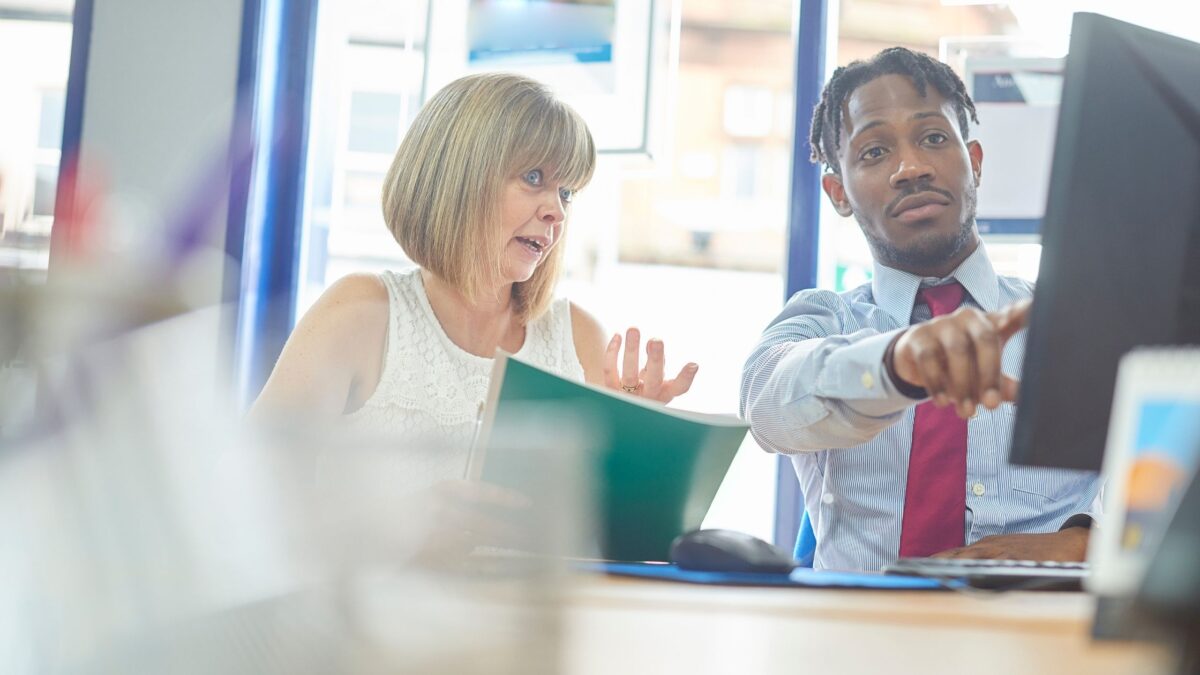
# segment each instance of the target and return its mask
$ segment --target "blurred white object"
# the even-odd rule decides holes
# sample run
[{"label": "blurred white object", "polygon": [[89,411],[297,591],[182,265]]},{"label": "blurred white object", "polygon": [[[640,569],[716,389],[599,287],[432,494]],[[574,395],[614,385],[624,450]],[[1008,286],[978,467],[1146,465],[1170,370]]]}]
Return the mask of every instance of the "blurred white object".
[{"label": "blurred white object", "polygon": [[[318,673],[339,672],[550,673],[559,671],[559,595],[565,578],[561,559],[533,556],[498,558],[498,563],[452,574],[410,565],[425,536],[423,505],[412,500],[420,487],[405,483],[405,466],[423,451],[412,439],[352,437],[339,428],[307,428],[298,419],[286,435],[246,429],[233,405],[220,351],[205,338],[223,310],[217,308],[178,316],[62,356],[52,370],[47,389],[54,422],[0,452],[0,673]],[[536,511],[534,531],[551,540],[581,530],[579,510],[567,504],[582,493],[563,447],[571,433],[540,418],[514,436],[541,452],[543,509]]]}]

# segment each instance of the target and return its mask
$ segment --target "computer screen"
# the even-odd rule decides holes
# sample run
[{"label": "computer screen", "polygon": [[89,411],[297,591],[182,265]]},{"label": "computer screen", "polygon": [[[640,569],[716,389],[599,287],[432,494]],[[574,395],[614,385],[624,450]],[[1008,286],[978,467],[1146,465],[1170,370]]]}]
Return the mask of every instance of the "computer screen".
[{"label": "computer screen", "polygon": [[1200,344],[1200,44],[1092,14],[1075,14],[1067,62],[1043,231],[1043,249],[1027,339],[1010,461],[1017,464],[1099,470],[1109,423],[1118,360],[1128,350],[1141,345]]}]

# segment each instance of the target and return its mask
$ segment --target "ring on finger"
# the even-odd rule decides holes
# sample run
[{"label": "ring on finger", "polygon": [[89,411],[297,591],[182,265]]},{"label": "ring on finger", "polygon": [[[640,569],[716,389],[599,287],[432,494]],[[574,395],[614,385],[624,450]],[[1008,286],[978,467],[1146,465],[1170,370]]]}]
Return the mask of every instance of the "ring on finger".
[{"label": "ring on finger", "polygon": [[640,379],[635,385],[631,385],[621,384],[621,389],[627,393],[636,393],[642,389],[644,382]]}]

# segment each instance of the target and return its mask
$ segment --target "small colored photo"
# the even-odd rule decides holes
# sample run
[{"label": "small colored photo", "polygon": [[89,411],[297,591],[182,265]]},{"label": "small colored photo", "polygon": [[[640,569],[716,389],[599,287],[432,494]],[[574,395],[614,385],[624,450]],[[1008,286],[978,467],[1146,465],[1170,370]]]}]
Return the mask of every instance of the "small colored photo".
[{"label": "small colored photo", "polygon": [[1200,456],[1200,403],[1163,400],[1150,400],[1142,403],[1138,413],[1136,439],[1129,471],[1126,477],[1127,499],[1126,517],[1121,536],[1122,549],[1145,553],[1154,534],[1166,526],[1169,508],[1177,501],[1192,479]]}]

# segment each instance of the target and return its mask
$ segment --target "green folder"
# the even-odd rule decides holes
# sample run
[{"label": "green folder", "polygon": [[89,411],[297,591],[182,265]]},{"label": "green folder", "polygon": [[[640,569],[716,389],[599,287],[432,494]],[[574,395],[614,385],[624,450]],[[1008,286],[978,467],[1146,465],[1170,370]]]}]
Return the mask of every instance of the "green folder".
[{"label": "green folder", "polygon": [[575,466],[582,466],[594,493],[596,541],[592,549],[605,559],[619,561],[667,561],[671,542],[680,534],[699,527],[747,431],[747,424],[734,416],[688,412],[585,383],[567,379],[499,352],[493,369],[489,397],[481,414],[479,435],[473,445],[468,476],[523,491],[536,484],[529,474],[537,471],[537,463],[521,458],[520,443],[497,437],[496,430],[506,429],[505,421],[529,410],[531,405],[548,404],[565,413],[560,417],[587,420],[587,443],[573,446],[586,455]]}]

